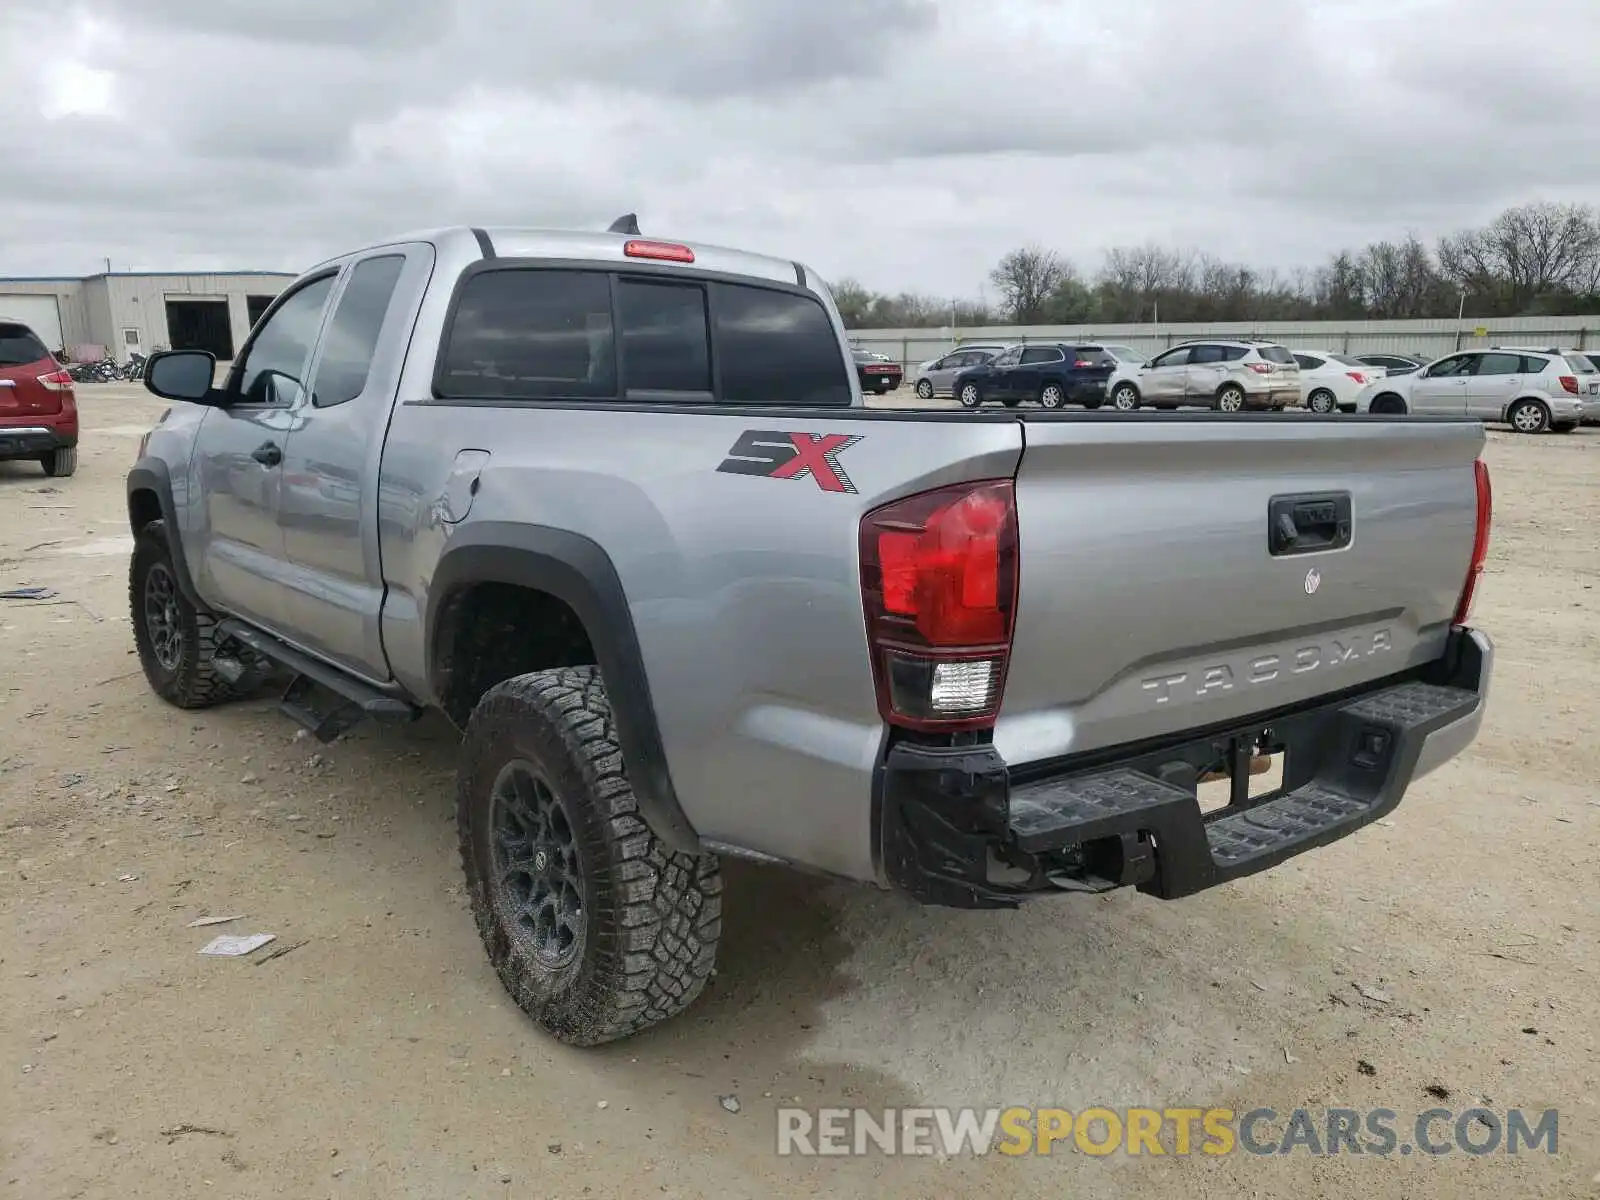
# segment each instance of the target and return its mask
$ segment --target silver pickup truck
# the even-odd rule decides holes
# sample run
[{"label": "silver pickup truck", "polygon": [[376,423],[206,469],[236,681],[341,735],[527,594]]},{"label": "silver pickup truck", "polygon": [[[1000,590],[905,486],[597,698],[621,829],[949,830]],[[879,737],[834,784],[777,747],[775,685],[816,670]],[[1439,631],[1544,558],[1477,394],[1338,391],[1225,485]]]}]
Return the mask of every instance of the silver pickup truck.
[{"label": "silver pickup truck", "polygon": [[[152,689],[178,707],[211,705],[285,677],[284,711],[326,739],[362,718],[407,721],[432,707],[462,729],[458,831],[472,905],[490,957],[517,1003],[558,1039],[592,1045],[633,1033],[689,1005],[711,972],[721,920],[720,858],[743,857],[898,889],[927,904],[1003,908],[1040,895],[1131,887],[1172,899],[1239,878],[1350,833],[1396,806],[1409,783],[1468,746],[1483,715],[1493,650],[1466,622],[1487,546],[1491,502],[1478,421],[1292,415],[866,409],[844,329],[826,287],[800,263],[642,236],[627,217],[604,234],[461,228],[416,234],[345,255],[309,270],[266,311],[219,387],[209,354],[180,350],[151,357],[146,386],[175,404],[146,438],[127,480],[133,632]],[[1252,796],[1260,765],[1277,761],[1282,784]]]}]

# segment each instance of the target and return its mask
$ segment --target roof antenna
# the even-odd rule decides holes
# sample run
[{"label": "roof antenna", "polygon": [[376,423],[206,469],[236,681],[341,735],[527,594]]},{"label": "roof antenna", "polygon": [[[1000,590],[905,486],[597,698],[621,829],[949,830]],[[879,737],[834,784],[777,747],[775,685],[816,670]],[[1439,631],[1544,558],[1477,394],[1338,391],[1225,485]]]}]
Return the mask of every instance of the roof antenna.
[{"label": "roof antenna", "polygon": [[636,236],[641,234],[636,213],[627,213],[615,220],[608,228],[606,232]]}]

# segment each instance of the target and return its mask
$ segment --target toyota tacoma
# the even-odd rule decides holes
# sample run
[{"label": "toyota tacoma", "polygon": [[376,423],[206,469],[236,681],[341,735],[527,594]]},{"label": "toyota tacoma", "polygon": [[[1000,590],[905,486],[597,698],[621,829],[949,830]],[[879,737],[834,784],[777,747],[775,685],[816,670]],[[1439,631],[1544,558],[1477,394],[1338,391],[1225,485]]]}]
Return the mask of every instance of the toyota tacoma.
[{"label": "toyota tacoma", "polygon": [[1351,833],[1393,809],[1410,783],[1468,746],[1485,712],[1492,644],[1467,624],[1489,537],[1490,495],[1478,421],[1275,415],[867,409],[839,312],[815,272],[793,261],[650,237],[625,217],[604,233],[452,228],[380,243],[315,266],[274,301],[219,385],[210,354],[186,349],[151,356],[145,384],[174,404],[146,437],[128,479],[131,623],[152,690],[181,709],[211,705],[285,679],[284,712],[327,740],[361,719],[406,722],[433,708],[461,729],[457,828],[472,910],[490,958],[513,998],[550,1034],[582,1046],[626,1036],[684,1009],[710,975],[721,925],[720,860],[740,857],[893,888],[934,906],[1009,907],[1038,896],[1129,887],[1170,899],[1236,880]]}]

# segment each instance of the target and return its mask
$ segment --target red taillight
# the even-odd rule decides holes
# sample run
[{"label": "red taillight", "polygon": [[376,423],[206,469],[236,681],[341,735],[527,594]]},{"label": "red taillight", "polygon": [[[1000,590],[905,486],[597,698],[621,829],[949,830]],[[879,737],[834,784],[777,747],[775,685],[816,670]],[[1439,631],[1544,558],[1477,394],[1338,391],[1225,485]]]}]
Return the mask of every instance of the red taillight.
[{"label": "red taillight", "polygon": [[658,241],[634,239],[626,242],[623,248],[625,256],[688,263],[692,263],[696,260],[693,250],[685,245]]},{"label": "red taillight", "polygon": [[71,391],[74,383],[72,376],[65,369],[37,376],[37,381],[48,390],[56,392]]},{"label": "red taillight", "polygon": [[863,598],[881,716],[886,722],[912,729],[961,729],[993,725],[1002,696],[1014,623],[1018,577],[1018,536],[1014,486],[1010,479],[956,485],[914,495],[868,513],[861,523],[860,546]]},{"label": "red taillight", "polygon": [[1480,459],[1474,462],[1476,489],[1476,524],[1469,570],[1458,601],[1453,621],[1457,625],[1463,625],[1470,619],[1477,586],[1483,572],[1488,549],[1492,519],[1492,491],[1488,469],[1485,463]]},{"label": "red taillight", "polygon": [[1559,380],[1564,390],[1569,393],[1575,395],[1579,395],[1579,385],[1578,380],[1575,376],[1569,375],[1561,375]]},{"label": "red taillight", "polygon": [[1273,364],[1265,362],[1251,362],[1244,364],[1255,373],[1263,375],[1270,374],[1275,370]]},{"label": "red taillight", "polygon": [[1092,368],[1095,364],[1089,360],[1078,359],[1073,364],[1075,369],[1087,369]]},{"label": "red taillight", "polygon": [[1361,372],[1351,371],[1346,375],[1358,384],[1363,385],[1367,382],[1366,378]]}]

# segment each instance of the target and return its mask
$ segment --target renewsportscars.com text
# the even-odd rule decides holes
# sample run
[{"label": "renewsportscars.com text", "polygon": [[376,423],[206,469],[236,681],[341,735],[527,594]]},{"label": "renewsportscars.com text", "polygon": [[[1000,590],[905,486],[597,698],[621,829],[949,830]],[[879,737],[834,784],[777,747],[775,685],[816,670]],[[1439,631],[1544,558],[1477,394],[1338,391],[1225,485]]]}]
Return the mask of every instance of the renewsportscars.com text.
[{"label": "renewsportscars.com text", "polygon": [[837,1108],[777,1110],[777,1153],[787,1156],[914,1155],[1048,1155],[1053,1153],[1204,1156],[1253,1155],[1447,1156],[1558,1152],[1559,1110],[1431,1109],[1405,1114],[1387,1108],[1257,1109],[1245,1110],[1177,1106],[1116,1108],[1096,1106],[1076,1111],[1057,1108],[956,1109],[948,1108],[861,1109]]}]

